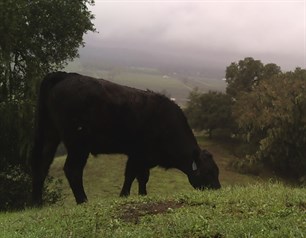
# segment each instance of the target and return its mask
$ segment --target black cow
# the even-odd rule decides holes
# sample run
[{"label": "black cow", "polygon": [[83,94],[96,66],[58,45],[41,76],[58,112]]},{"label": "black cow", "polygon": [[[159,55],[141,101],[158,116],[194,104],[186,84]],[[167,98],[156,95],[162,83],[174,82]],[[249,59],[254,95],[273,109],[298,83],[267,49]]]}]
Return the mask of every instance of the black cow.
[{"label": "black cow", "polygon": [[220,188],[218,177],[218,168],[209,152],[200,149],[194,136],[181,109],[173,102],[164,96],[150,91],[144,91],[120,85],[104,80],[80,75],[75,73],[56,72],[47,75],[41,83],[39,100],[37,107],[37,114],[34,151],[32,162],[33,182],[33,200],[36,205],[42,203],[42,192],[43,184],[58,145],[62,141],[66,147],[68,154],[64,168],[65,174],[78,204],[87,201],[82,182],[83,170],[89,154],[105,154],[120,153],[128,156],[125,172],[125,180],[120,195],[129,196],[131,186],[135,178],[139,181],[139,194],[143,195],[147,194],[146,187],[149,177],[149,171],[152,167],[159,166],[166,168],[176,168],[184,172],[188,177],[189,181],[193,187],[198,189],[211,188]]}]

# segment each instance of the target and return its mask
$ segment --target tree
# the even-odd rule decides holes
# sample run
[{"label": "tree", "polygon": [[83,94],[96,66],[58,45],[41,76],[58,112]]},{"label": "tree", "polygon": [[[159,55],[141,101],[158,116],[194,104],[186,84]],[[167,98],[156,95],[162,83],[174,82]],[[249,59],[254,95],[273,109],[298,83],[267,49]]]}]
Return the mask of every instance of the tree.
[{"label": "tree", "polygon": [[305,93],[306,85],[306,70],[302,70],[298,68],[293,72],[279,74],[268,79],[263,80],[254,88],[252,92],[240,95],[235,104],[233,110],[233,114],[239,126],[243,131],[248,143],[252,143],[256,147],[255,152],[248,155],[249,159],[262,162],[278,172],[296,178],[305,176],[306,166],[306,97]]},{"label": "tree", "polygon": [[[30,154],[33,137],[34,111],[36,95],[38,86],[44,75],[48,72],[62,68],[68,61],[78,56],[78,50],[80,46],[84,46],[83,38],[83,34],[89,31],[96,31],[92,22],[94,17],[88,9],[88,5],[95,4],[92,0],[6,0],[0,2],[0,121],[0,175],[3,170],[6,175],[11,165],[16,165],[21,166],[24,171],[27,167],[27,159]],[[3,197],[6,191],[0,191]]]},{"label": "tree", "polygon": [[[0,84],[0,109],[3,110],[1,120],[2,130],[13,130],[17,131],[9,143],[13,148],[9,149],[1,143],[0,146],[11,151],[23,152],[19,150],[24,147],[21,142],[28,143],[31,139],[26,135],[31,135],[33,123],[33,106],[35,103],[37,88],[41,79],[47,72],[58,69],[63,67],[67,61],[72,59],[78,56],[78,47],[84,45],[83,38],[83,34],[89,31],[95,31],[94,27],[91,21],[94,17],[87,8],[87,4],[93,4],[93,1],[85,0],[36,0],[32,1],[24,0],[9,0],[0,2]],[[14,160],[12,157],[20,157],[19,155],[13,156],[2,155],[3,150],[0,151],[0,157],[9,157]],[[2,131],[3,134],[7,133]]]},{"label": "tree", "polygon": [[227,94],[230,95],[235,98],[239,92],[250,92],[253,86],[261,76],[263,65],[260,60],[254,60],[253,58],[249,57],[242,60],[241,60],[237,63],[231,63],[231,65],[227,67],[226,71],[226,75],[225,77],[228,84],[227,88],[226,89]]},{"label": "tree", "polygon": [[0,71],[0,81],[1,101],[11,101],[15,99],[27,99],[35,97],[36,91],[36,87],[40,79],[46,72],[60,68],[68,61],[78,56],[78,47],[84,45],[83,34],[89,31],[95,31],[94,27],[92,23],[93,15],[88,11],[87,4],[93,4],[92,0],[36,0],[32,1],[24,0],[8,0],[0,2]]},{"label": "tree", "polygon": [[213,134],[214,129],[229,128],[231,124],[231,101],[229,96],[221,93],[211,91],[203,94],[196,90],[195,90],[190,93],[189,98],[185,112],[189,120],[190,125],[195,129],[200,130],[207,130],[211,139]]},{"label": "tree", "polygon": [[268,79],[267,80],[271,78],[276,75],[280,75],[282,73],[281,68],[281,67],[273,63],[271,63],[264,65],[264,66],[262,74],[262,78],[264,79]]},{"label": "tree", "polygon": [[281,73],[280,67],[275,64],[268,64],[264,65],[260,60],[255,60],[250,57],[248,57],[243,60],[241,60],[237,63],[233,62],[226,68],[226,75],[225,77],[228,84],[226,89],[226,93],[232,97],[236,99],[238,95],[242,92],[251,92],[255,86],[259,83],[259,81],[265,78],[269,78],[273,76]]}]

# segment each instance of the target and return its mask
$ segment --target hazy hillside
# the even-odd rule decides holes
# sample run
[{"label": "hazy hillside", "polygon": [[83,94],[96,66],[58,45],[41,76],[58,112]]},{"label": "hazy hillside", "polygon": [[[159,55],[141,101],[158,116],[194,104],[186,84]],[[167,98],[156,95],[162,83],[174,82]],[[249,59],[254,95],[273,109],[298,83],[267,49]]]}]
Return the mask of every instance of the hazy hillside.
[{"label": "hazy hillside", "polygon": [[69,63],[65,70],[70,72],[74,72],[98,78],[102,78],[120,84],[145,90],[147,89],[163,93],[170,97],[175,98],[177,103],[183,106],[186,102],[188,96],[191,91],[196,88],[204,92],[213,91],[225,91],[226,85],[221,76],[211,77],[204,76],[200,71],[194,71],[190,68],[184,71],[182,68],[173,67],[163,68],[155,63],[150,61],[145,54],[134,55],[134,57],[127,59],[125,54],[123,52],[121,57],[118,51],[114,50],[114,54],[101,54],[97,51],[92,51],[90,55],[86,55],[91,52],[88,50],[85,54],[81,54],[81,57],[73,62]]},{"label": "hazy hillside", "polygon": [[162,50],[162,49],[153,51],[151,48],[145,49],[137,47],[116,47],[107,45],[103,40],[100,45],[96,45],[92,44],[80,49],[80,59],[83,65],[96,65],[100,66],[105,64],[124,67],[137,67],[154,68],[168,73],[173,72],[183,75],[200,75],[204,78],[209,78],[220,79],[224,78],[225,70],[223,64],[219,64],[212,60],[209,55],[197,56],[193,54],[180,53],[180,51],[170,53]]}]

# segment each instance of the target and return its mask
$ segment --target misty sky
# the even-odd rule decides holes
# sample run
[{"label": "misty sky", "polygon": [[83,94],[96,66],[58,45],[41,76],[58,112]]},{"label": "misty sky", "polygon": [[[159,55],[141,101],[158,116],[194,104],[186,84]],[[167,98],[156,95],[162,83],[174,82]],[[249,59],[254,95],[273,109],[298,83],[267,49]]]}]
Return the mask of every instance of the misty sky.
[{"label": "misty sky", "polygon": [[184,57],[188,60],[200,61],[224,65],[229,65],[229,63],[250,56],[261,60],[265,63],[273,62],[279,65],[285,70],[290,70],[298,66],[306,69],[306,15],[306,1],[251,1],[247,0],[243,1],[176,1],[140,0],[136,1],[96,0],[96,5],[90,8],[96,18],[94,23],[99,33],[87,35],[85,39],[87,46],[96,46],[126,48],[163,54],[167,53],[174,56]]}]

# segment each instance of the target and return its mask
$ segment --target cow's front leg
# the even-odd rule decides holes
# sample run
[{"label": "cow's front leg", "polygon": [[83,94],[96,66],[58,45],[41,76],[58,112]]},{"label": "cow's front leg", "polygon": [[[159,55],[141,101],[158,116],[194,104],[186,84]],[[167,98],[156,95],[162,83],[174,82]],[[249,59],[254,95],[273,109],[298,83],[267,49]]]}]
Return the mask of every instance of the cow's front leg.
[{"label": "cow's front leg", "polygon": [[128,158],[126,165],[125,172],[125,178],[123,186],[121,191],[120,194],[121,197],[126,197],[130,195],[130,192],[132,184],[135,179],[137,175],[137,169],[134,162],[132,158]]}]

